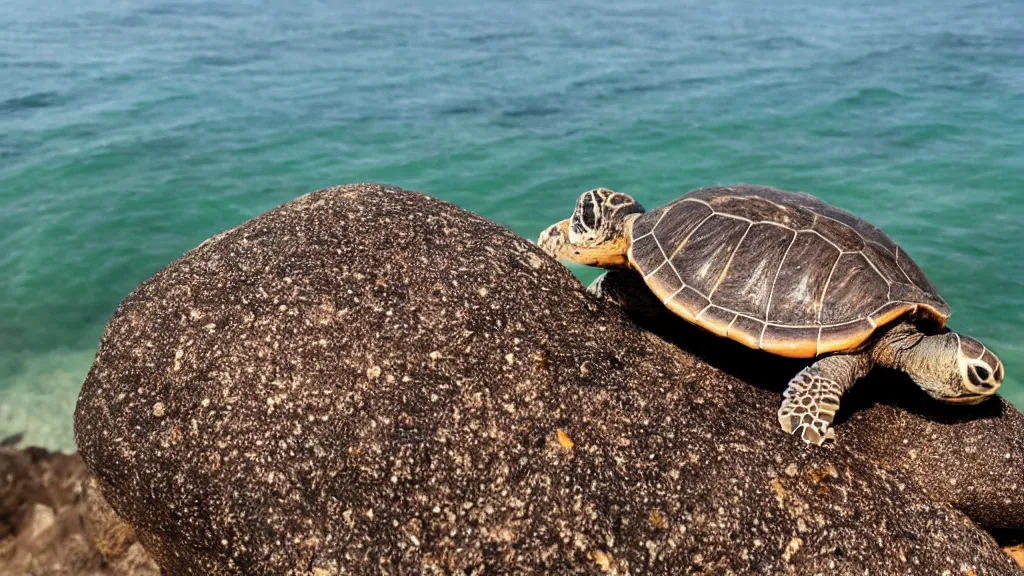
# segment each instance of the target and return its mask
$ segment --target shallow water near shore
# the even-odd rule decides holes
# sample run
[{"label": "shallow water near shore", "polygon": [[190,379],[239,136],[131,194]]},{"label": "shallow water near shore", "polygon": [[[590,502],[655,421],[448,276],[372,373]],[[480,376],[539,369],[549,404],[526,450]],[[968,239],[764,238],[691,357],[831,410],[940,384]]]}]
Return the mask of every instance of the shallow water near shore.
[{"label": "shallow water near shore", "polygon": [[[829,9],[807,2],[632,2],[422,3],[411,9],[391,0],[337,3],[86,0],[75,4],[13,0],[0,8],[0,434],[26,432],[26,442],[71,450],[71,411],[107,318],[134,286],[204,239],[303,193],[332,185],[372,180],[424,191],[489,217],[533,240],[545,225],[567,216],[579,192],[598,185],[626,191],[651,208],[697,186],[750,182],[809,192],[878,224],[922,266],[953,308],[951,327],[984,340],[1007,364],[1003,395],[1024,407],[1024,5],[1014,1],[887,3],[857,0]],[[585,282],[600,271],[573,268]]]}]

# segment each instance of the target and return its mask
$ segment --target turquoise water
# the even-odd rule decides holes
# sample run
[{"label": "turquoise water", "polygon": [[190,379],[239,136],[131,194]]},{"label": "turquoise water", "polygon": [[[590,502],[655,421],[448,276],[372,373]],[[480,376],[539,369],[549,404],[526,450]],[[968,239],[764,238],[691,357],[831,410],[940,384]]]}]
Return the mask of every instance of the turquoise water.
[{"label": "turquoise water", "polygon": [[[429,2],[410,9],[397,2],[198,1],[6,0],[0,7],[0,436],[24,430],[27,442],[71,448],[71,410],[106,319],[132,287],[204,239],[302,193],[329,185],[374,180],[426,191],[492,218],[531,239],[547,224],[567,216],[579,191],[600,185],[631,192],[650,208],[700,185],[752,182],[812,192],[881,226],[919,262],[953,307],[952,327],[984,339],[1007,363],[1004,394],[1024,407],[1024,4],[1017,0],[956,2],[851,0],[841,3],[716,1]],[[576,270],[586,280],[597,271]]]}]

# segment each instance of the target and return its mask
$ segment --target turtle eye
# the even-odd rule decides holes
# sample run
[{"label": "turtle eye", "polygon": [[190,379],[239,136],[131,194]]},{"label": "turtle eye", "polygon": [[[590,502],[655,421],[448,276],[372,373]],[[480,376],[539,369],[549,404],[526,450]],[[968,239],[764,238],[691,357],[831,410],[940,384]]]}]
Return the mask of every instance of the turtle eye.
[{"label": "turtle eye", "polygon": [[968,376],[972,384],[978,388],[987,389],[993,388],[992,384],[988,382],[988,379],[991,375],[991,371],[982,365],[972,364],[968,369]]},{"label": "turtle eye", "polygon": [[581,210],[581,220],[583,225],[587,228],[593,230],[596,226],[596,222],[595,207],[593,202],[588,201],[583,203]]},{"label": "turtle eye", "polygon": [[981,366],[976,366],[975,370],[978,376],[982,380],[987,380],[990,374],[989,370],[985,367]]}]

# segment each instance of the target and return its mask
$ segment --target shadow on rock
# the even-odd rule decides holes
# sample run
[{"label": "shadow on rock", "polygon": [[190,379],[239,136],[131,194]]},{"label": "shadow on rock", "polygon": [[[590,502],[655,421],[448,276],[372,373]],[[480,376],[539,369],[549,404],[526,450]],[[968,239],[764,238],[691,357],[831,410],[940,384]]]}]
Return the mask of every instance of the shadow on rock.
[{"label": "shadow on rock", "polygon": [[[1005,542],[1015,542],[1024,519],[1024,416],[1000,396],[973,406],[951,405],[932,399],[903,372],[877,367],[843,396],[836,420],[839,444],[863,452],[886,467],[902,469],[919,480],[921,488],[937,499],[954,504]],[[812,360],[784,358],[758,351],[709,333],[670,313],[650,291],[637,273],[630,271],[608,271],[588,289],[611,301],[634,323],[707,363],[779,399],[788,381]]]}]

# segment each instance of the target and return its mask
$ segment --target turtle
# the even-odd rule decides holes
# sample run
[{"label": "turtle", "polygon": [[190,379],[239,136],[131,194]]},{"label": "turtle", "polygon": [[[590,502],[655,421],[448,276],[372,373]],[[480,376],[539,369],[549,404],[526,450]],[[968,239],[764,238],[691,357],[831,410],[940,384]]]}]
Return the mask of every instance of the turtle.
[{"label": "turtle", "polygon": [[776,355],[814,360],[787,383],[777,415],[781,429],[817,446],[836,439],[832,424],[843,394],[876,365],[901,370],[933,399],[952,404],[976,404],[997,393],[1004,376],[1004,367],[995,354],[975,338],[952,331],[945,324],[952,310],[911,257],[879,228],[810,194],[751,184],[697,188],[650,212],[630,195],[605,188],[592,189],[579,196],[571,217],[545,228],[537,243],[551,257],[608,269],[634,269],[669,311],[713,334]]}]

